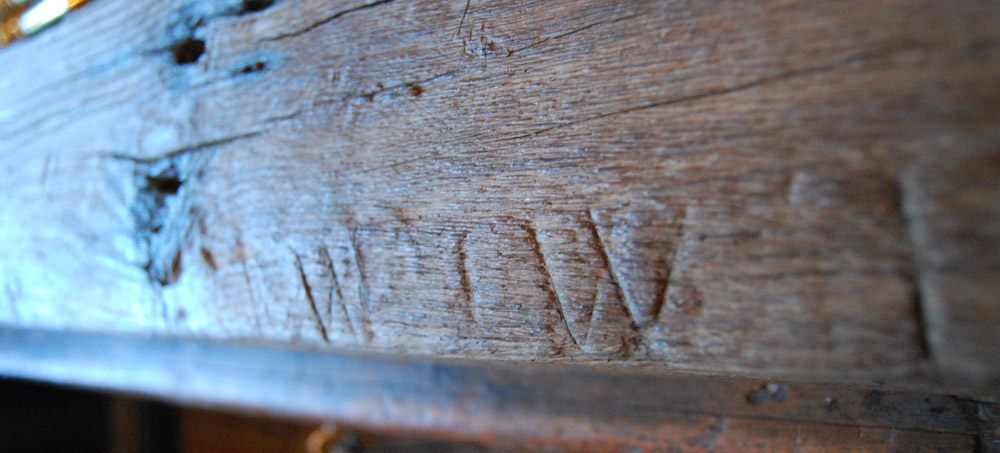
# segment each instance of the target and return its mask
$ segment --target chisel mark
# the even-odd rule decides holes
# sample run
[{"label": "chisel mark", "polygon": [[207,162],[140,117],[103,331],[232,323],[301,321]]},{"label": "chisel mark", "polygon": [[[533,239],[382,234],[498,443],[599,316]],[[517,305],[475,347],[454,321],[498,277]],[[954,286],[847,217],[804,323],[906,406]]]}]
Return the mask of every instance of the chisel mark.
[{"label": "chisel mark", "polygon": [[306,275],[304,271],[300,256],[296,253],[293,252],[295,263],[305,295],[309,304],[314,317],[317,329],[325,342],[329,343],[329,338],[326,327],[320,315],[309,283]]},{"label": "chisel mark", "polygon": [[[562,305],[561,301],[555,289],[553,280],[547,265],[538,240],[537,233],[533,226],[529,223],[525,223],[522,228],[528,235],[532,245],[532,248],[538,263],[538,269],[544,279],[542,287],[548,296],[553,307],[560,319],[573,345],[579,348],[579,344],[568,324]],[[550,324],[550,331],[554,336],[554,329]]]}]

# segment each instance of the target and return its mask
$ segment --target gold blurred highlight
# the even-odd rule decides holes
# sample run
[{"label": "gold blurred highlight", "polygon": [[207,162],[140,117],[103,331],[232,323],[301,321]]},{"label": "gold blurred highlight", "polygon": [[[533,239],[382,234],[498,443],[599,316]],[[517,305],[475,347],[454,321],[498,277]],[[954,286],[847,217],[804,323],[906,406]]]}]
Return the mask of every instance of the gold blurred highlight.
[{"label": "gold blurred highlight", "polygon": [[89,0],[0,0],[0,46],[6,45],[20,37],[36,33],[59,19],[69,11],[84,4]]}]

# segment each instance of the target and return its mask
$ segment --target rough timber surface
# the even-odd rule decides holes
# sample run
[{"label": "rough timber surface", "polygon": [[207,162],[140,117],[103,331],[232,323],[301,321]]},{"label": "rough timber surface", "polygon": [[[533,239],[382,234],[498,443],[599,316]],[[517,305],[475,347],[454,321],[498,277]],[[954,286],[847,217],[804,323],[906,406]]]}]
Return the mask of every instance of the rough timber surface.
[{"label": "rough timber surface", "polygon": [[1000,134],[1000,2],[966,0],[606,2],[279,1],[258,11],[239,2],[94,0],[45,32],[0,50],[0,192],[0,322],[21,327],[146,332],[193,338],[244,339],[413,355],[638,365],[656,368],[891,385],[948,382],[941,390],[996,379],[1000,361]]}]

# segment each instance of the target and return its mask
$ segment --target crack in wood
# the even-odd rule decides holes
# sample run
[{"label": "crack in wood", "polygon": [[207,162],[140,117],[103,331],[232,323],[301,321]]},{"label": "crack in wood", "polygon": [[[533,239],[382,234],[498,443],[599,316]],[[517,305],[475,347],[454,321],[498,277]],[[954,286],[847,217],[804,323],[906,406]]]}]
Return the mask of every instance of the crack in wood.
[{"label": "crack in wood", "polygon": [[300,255],[293,251],[295,263],[306,298],[308,302],[315,321],[316,327],[325,343],[329,343],[330,341],[326,326],[321,316],[319,311],[309,283],[303,267]]},{"label": "crack in wood", "polygon": [[[554,282],[547,266],[535,228],[528,222],[520,226],[528,235],[532,246],[532,250],[538,263],[538,270],[543,277],[544,281],[542,287],[546,293],[554,310],[555,310],[573,345],[579,348],[580,345],[574,335],[569,325],[563,309],[562,303],[555,288]],[[555,330],[553,326],[549,324],[550,333],[554,336]]]},{"label": "crack in wood", "polygon": [[186,184],[191,164],[186,159],[174,158],[165,158],[149,163],[133,163],[135,194],[130,206],[134,238],[145,255],[141,267],[154,291],[158,293],[162,287],[174,284],[180,277],[183,267],[183,253],[197,211],[189,205],[182,187]]},{"label": "crack in wood", "polygon": [[455,251],[458,258],[458,264],[457,269],[465,308],[464,312],[467,323],[476,323],[475,315],[473,309],[474,296],[468,272],[467,263],[467,254],[465,249],[465,245],[468,234],[467,232],[461,235],[456,242]]},{"label": "crack in wood", "polygon": [[264,118],[263,121],[268,123],[272,123],[291,120],[296,118],[304,112],[301,108],[290,113],[282,115],[278,115],[270,117]]},{"label": "crack in wood", "polygon": [[559,34],[546,37],[519,48],[508,50],[506,55],[509,57],[517,53],[530,49],[548,42],[557,40],[598,26],[620,22],[641,16],[637,14],[633,14],[612,19],[591,23]]},{"label": "crack in wood", "polygon": [[254,137],[263,133],[263,131],[255,131],[253,132],[243,133],[206,141],[174,149],[155,156],[141,157],[119,152],[97,152],[95,156],[102,158],[126,161],[141,164],[154,164],[165,159],[169,159],[179,157],[183,155],[209,150],[213,148],[246,139]]},{"label": "crack in wood", "polygon": [[301,35],[346,15],[363,10],[375,7],[381,5],[391,3],[396,0],[379,0],[372,2],[366,3],[338,11],[327,17],[314,22],[303,28],[293,31],[281,33],[270,37],[263,38],[262,41],[275,41]]},{"label": "crack in wood", "polygon": [[461,38],[461,32],[470,6],[471,0],[466,0],[465,6],[463,10],[463,12],[457,32],[457,36]]}]

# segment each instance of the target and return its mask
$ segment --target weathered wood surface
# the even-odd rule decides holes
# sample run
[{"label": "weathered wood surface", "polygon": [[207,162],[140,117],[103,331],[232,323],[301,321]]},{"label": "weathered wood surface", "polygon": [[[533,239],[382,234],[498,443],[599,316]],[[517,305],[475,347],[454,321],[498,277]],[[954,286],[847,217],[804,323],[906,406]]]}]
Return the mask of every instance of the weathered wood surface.
[{"label": "weathered wood surface", "polygon": [[48,31],[0,50],[0,166],[0,279],[0,321],[17,326],[147,332],[199,338],[248,339],[421,355],[644,365],[659,368],[895,385],[932,385],[947,375],[946,390],[995,379],[1000,365],[1000,254],[1000,76],[1000,4],[994,1],[879,1],[600,2],[282,1],[255,12],[236,2],[95,0]]},{"label": "weathered wood surface", "polygon": [[556,445],[590,451],[621,451],[633,447],[654,451],[1000,451],[995,434],[1000,431],[1000,406],[989,401],[906,392],[869,390],[839,385],[802,385],[741,378],[729,378],[642,371],[627,373],[590,366],[555,364],[515,364],[487,361],[421,360],[199,341],[0,328],[0,374],[93,388],[125,391],[191,405],[241,409],[340,424],[363,429],[398,430],[504,445]]}]

